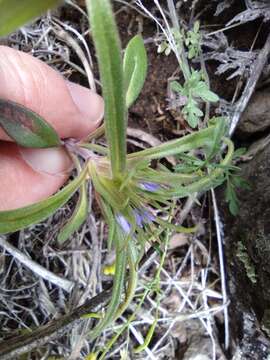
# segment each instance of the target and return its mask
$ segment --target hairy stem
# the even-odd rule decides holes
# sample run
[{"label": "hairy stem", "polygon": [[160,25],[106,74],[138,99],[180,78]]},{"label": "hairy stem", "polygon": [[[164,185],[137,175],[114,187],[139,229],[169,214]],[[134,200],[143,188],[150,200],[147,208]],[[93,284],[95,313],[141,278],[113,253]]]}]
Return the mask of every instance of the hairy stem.
[{"label": "hairy stem", "polygon": [[123,236],[119,230],[115,237],[116,239],[116,260],[115,267],[116,271],[115,273],[113,285],[112,296],[104,317],[90,333],[90,336],[92,340],[98,337],[107,326],[115,319],[118,308],[121,301],[121,296],[125,278],[126,266],[127,251],[126,247],[123,247]]}]

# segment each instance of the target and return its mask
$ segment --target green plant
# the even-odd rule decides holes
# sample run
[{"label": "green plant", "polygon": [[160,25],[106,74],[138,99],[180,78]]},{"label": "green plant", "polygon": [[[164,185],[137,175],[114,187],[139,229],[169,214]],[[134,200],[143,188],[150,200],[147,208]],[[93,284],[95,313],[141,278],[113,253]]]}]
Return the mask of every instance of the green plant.
[{"label": "green plant", "polygon": [[212,102],[216,102],[219,100],[218,96],[209,89],[209,86],[205,78],[203,71],[194,70],[188,61],[200,55],[200,41],[201,37],[200,32],[200,25],[197,20],[194,24],[193,29],[187,31],[174,28],[169,29],[169,34],[166,34],[167,39],[161,42],[158,47],[158,53],[162,53],[164,52],[167,57],[174,50],[179,66],[184,76],[184,81],[182,85],[177,81],[173,81],[170,83],[171,89],[179,96],[179,106],[181,107],[181,111],[185,119],[192,128],[196,128],[198,126],[199,120],[204,114],[199,105],[200,102],[207,103]]},{"label": "green plant", "polygon": [[[239,211],[239,201],[236,190],[237,188],[239,189],[243,188],[244,189],[250,189],[250,185],[249,184],[241,175],[241,169],[235,165],[231,165],[226,169],[225,170],[226,184],[225,199],[229,206],[229,209],[232,215],[237,215]],[[246,152],[246,148],[238,148],[234,153],[233,160],[237,160],[240,157]]]},{"label": "green plant", "polygon": [[188,51],[188,58],[191,59],[199,55],[200,51],[200,41],[201,37],[200,32],[200,25],[199,21],[195,21],[194,25],[192,30],[190,30],[186,33],[185,42],[186,47],[187,45]]},{"label": "green plant", "polygon": [[193,128],[197,127],[198,123],[198,119],[204,115],[202,111],[198,105],[198,100],[205,102],[215,102],[219,99],[217,95],[209,90],[207,83],[203,79],[203,75],[201,71],[191,69],[191,73],[188,79],[184,83],[182,87],[179,82],[175,81],[172,82],[171,85],[172,90],[179,94],[181,97],[183,106],[182,108],[182,112],[189,125]]},{"label": "green plant", "polygon": [[[183,31],[178,31],[175,27],[170,30],[175,40],[176,44],[182,46],[183,42],[187,48],[188,52],[188,58],[191,59],[199,55],[200,49],[200,41],[201,37],[200,32],[200,26],[199,21],[195,21],[193,29],[187,31],[181,30]],[[170,43],[166,40],[162,40],[157,49],[158,53],[163,53],[163,51],[167,57],[171,52],[172,51]]]},{"label": "green plant", "polygon": [[[67,140],[63,143],[58,137],[54,129],[36,114],[17,104],[2,100],[0,104],[0,125],[19,145],[27,147],[40,147],[65,146],[74,159],[78,175],[63,190],[46,200],[17,210],[0,212],[0,233],[15,231],[43,220],[65,204],[78,189],[80,196],[74,214],[59,234],[58,241],[63,242],[80,226],[87,216],[87,196],[86,185],[88,181],[92,181],[99,204],[109,227],[108,247],[114,246],[116,254],[114,282],[111,300],[104,316],[90,333],[92,340],[101,334],[104,328],[123,313],[133,298],[137,282],[137,267],[144,250],[145,243],[150,238],[154,238],[160,233],[160,229],[172,229],[177,231],[190,232],[195,230],[175,225],[170,221],[169,210],[173,202],[192,193],[205,191],[224,181],[224,169],[230,165],[234,149],[232,142],[225,137],[226,131],[223,120],[217,118],[206,128],[190,135],[145,150],[127,154],[126,143],[126,131],[129,106],[137,99],[144,82],[147,69],[147,59],[142,37],[136,36],[129,42],[122,60],[120,41],[109,0],[86,0],[90,19],[92,34],[96,50],[103,90],[102,94],[105,102],[105,132],[108,148],[88,142]],[[198,96],[203,100],[210,101],[216,96],[207,89],[200,73],[192,71],[182,93],[190,97],[187,113],[192,117],[197,112],[193,97]],[[206,165],[190,170],[186,173],[173,171],[160,160],[170,156],[190,156],[198,150]],[[124,301],[122,301],[122,294],[126,279],[128,283]],[[222,144],[227,147],[227,152],[223,159],[221,152]],[[81,170],[79,158],[85,159],[84,166]],[[219,165],[214,165],[216,157],[220,159]],[[156,166],[152,167],[152,160],[156,161]]]}]

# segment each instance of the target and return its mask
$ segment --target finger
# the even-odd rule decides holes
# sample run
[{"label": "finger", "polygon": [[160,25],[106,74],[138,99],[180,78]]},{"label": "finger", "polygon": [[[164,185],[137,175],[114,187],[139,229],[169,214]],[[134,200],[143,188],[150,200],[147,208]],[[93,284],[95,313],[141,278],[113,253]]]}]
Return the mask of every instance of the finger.
[{"label": "finger", "polygon": [[[82,138],[86,136],[97,127],[103,116],[104,106],[102,98],[98,95],[86,88],[65,80],[60,74],[41,61],[25,53],[4,46],[0,46],[0,81],[1,85],[0,90],[0,98],[11,100],[27,107],[38,114],[50,123],[62,138]],[[0,139],[8,139],[7,135],[0,128]]]},{"label": "finger", "polygon": [[56,192],[63,184],[67,180],[72,163],[71,160],[63,148],[39,149],[27,149],[24,154],[24,158],[21,156],[20,149],[16,144],[0,142],[0,211],[9,210],[28,205],[39,201],[45,199]]}]

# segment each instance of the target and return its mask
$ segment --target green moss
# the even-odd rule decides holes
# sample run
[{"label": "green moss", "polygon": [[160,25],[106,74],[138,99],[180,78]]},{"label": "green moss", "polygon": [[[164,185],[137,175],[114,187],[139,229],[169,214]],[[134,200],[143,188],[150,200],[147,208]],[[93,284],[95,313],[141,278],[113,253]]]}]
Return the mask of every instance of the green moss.
[{"label": "green moss", "polygon": [[249,256],[246,248],[244,244],[240,241],[237,244],[237,250],[236,255],[238,259],[242,262],[245,268],[247,276],[252,283],[255,284],[256,284],[257,280],[256,277],[255,268]]}]

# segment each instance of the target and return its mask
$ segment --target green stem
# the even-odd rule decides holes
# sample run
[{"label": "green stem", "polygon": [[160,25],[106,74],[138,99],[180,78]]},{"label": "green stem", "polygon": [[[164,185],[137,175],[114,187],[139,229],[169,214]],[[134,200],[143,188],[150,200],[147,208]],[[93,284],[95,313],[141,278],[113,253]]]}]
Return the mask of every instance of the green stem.
[{"label": "green stem", "polygon": [[136,290],[137,285],[138,277],[136,269],[137,257],[137,252],[135,247],[133,243],[132,244],[132,239],[130,239],[128,245],[128,254],[127,252],[128,257],[129,271],[129,276],[128,287],[125,300],[120,306],[117,312],[115,317],[116,319],[122,315],[129,305],[133,298]]},{"label": "green stem", "polygon": [[160,145],[147,149],[129,154],[128,157],[128,161],[131,161],[135,159],[138,160],[142,158],[151,160],[153,159],[157,159],[168,156],[176,155],[196,148],[201,147],[211,146],[212,142],[212,138],[216,127],[214,126],[210,126],[207,128],[199,131],[189,135],[187,135],[179,139],[168,141]]},{"label": "green stem", "polygon": [[116,260],[115,267],[116,271],[115,273],[113,285],[112,296],[104,317],[90,333],[91,340],[97,338],[108,325],[114,320],[121,300],[121,296],[125,277],[126,267],[127,249],[123,246],[122,236],[118,230],[118,232],[115,237],[117,239],[116,248]]},{"label": "green stem", "polygon": [[120,329],[109,341],[106,345],[105,348],[102,353],[98,358],[98,360],[103,360],[107,354],[110,349],[117,340],[122,333],[126,330],[135,318],[137,314],[144,302],[147,296],[151,292],[148,288],[147,290],[145,290],[139,303],[136,307],[135,310],[130,316],[127,321]]}]

